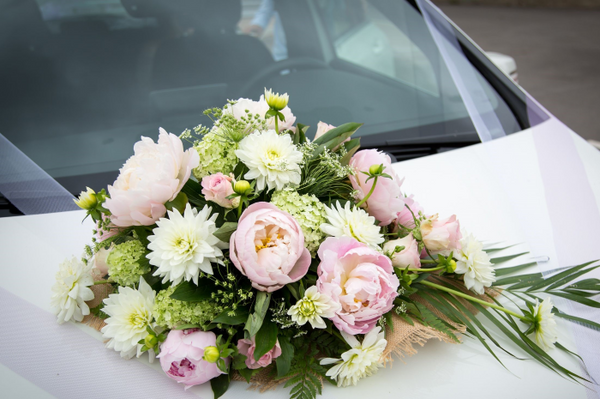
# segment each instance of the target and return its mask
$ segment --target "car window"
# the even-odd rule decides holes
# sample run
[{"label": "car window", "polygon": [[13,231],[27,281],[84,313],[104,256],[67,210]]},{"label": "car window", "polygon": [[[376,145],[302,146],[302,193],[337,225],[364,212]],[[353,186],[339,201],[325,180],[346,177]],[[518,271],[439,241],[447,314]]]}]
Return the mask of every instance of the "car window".
[{"label": "car window", "polygon": [[[436,143],[457,140],[477,141],[477,137],[464,104],[419,12],[409,2],[398,0],[6,0],[0,4],[0,88],[0,132],[51,175],[76,193],[87,184],[98,189],[112,182],[119,168],[130,155],[133,144],[143,136],[156,138],[159,126],[176,134],[202,123],[209,123],[202,110],[242,97],[258,99],[265,87],[290,94],[290,106],[298,122],[312,126],[311,137],[319,120],[335,125],[351,121],[365,123],[358,133],[366,145],[379,147],[402,142]],[[497,115],[507,134],[521,129],[507,104],[479,73],[475,71],[491,107],[486,111]]]}]

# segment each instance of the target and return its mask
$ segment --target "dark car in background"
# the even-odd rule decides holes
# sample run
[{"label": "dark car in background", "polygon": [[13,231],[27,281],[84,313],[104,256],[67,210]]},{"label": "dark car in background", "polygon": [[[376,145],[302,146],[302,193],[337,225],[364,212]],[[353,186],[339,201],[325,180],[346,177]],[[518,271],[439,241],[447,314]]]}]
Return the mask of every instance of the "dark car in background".
[{"label": "dark car in background", "polygon": [[483,113],[494,116],[503,135],[525,130],[545,117],[542,113],[533,119],[527,95],[508,77],[498,70],[479,48],[455,27],[450,28],[468,62],[453,73],[439,50],[416,3],[408,0],[4,0],[0,1],[0,132],[26,155],[72,193],[79,193],[87,185],[97,190],[113,182],[119,168],[132,153],[132,145],[142,136],[157,137],[159,125],[176,134],[208,121],[202,110],[242,97],[258,99],[265,87],[290,94],[290,107],[300,123],[315,127],[320,120],[335,125],[351,121],[365,123],[358,132],[364,148],[380,148],[402,160],[477,143],[480,139],[457,83],[457,74],[468,72],[482,89],[476,102],[487,104]]}]

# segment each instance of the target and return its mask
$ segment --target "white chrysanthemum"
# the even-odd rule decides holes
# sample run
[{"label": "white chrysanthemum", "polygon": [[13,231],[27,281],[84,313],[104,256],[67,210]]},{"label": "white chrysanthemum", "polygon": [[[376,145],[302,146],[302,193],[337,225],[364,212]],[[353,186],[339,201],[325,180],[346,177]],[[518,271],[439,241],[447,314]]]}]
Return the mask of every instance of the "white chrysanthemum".
[{"label": "white chrysanthemum", "polygon": [[312,328],[327,328],[323,318],[330,318],[334,316],[337,311],[341,309],[341,305],[333,301],[327,294],[319,293],[316,286],[312,286],[306,290],[303,298],[299,300],[296,304],[289,309],[287,313],[291,316],[292,320],[302,327],[307,321],[311,324]]},{"label": "white chrysanthemum", "polygon": [[278,135],[274,130],[268,130],[263,132],[256,132],[245,137],[239,144],[239,149],[235,151],[236,156],[249,168],[249,172],[244,175],[244,179],[256,179],[258,191],[262,190],[267,186],[269,190],[275,189],[281,190],[290,183],[299,184],[301,180],[300,169],[299,165],[303,159],[302,153],[295,147],[289,134]]},{"label": "white chrysanthemum", "polygon": [[480,295],[484,294],[484,287],[490,287],[496,280],[495,271],[488,255],[483,249],[481,242],[477,241],[471,234],[467,235],[463,234],[464,238],[460,240],[461,245],[461,249],[456,251],[453,255],[457,260],[455,273],[460,274],[464,274],[464,281],[467,288]]},{"label": "white chrysanthemum", "polygon": [[154,274],[163,277],[163,282],[171,281],[175,286],[183,280],[189,281],[193,280],[197,285],[200,271],[210,274],[214,273],[210,262],[222,263],[223,254],[221,250],[229,246],[217,238],[213,234],[217,229],[215,223],[217,213],[210,216],[212,208],[206,206],[199,212],[188,203],[183,216],[176,209],[168,212],[168,218],[161,218],[157,223],[158,227],[153,230],[154,235],[147,237],[150,242],[148,247],[152,252],[146,256],[150,260],[150,264],[158,267]]},{"label": "white chrysanthemum", "polygon": [[341,359],[325,358],[321,360],[320,365],[337,364],[329,369],[326,375],[337,381],[338,387],[344,387],[357,384],[358,380],[376,373],[378,369],[383,366],[382,359],[382,354],[387,344],[380,327],[376,327],[365,335],[362,343],[357,340],[357,338],[342,331],[341,334],[351,347],[351,349],[343,353]]},{"label": "white chrysanthemum", "polygon": [[546,352],[554,348],[554,342],[556,342],[558,338],[556,323],[552,312],[553,304],[550,298],[546,298],[540,303],[536,298],[536,302],[533,313],[535,320],[535,340],[539,347],[546,351]]},{"label": "white chrysanthemum", "polygon": [[105,306],[101,310],[110,317],[105,320],[106,324],[101,330],[104,339],[110,339],[105,346],[119,352],[123,358],[130,358],[139,353],[138,350],[143,346],[137,343],[148,335],[147,326],[154,326],[152,313],[154,306],[154,299],[156,294],[142,277],[140,279],[138,290],[127,287],[119,286],[117,294],[112,294],[103,301]]},{"label": "white chrysanthemum", "polygon": [[91,271],[92,267],[91,263],[87,265],[74,257],[66,260],[59,265],[59,270],[56,274],[56,282],[52,288],[51,305],[56,313],[58,323],[61,324],[72,319],[79,322],[83,320],[83,316],[89,315],[90,311],[88,305],[84,302],[94,299],[94,294],[90,288],[94,283]]},{"label": "white chrysanthemum", "polygon": [[380,227],[375,224],[376,222],[375,218],[362,209],[358,208],[351,209],[351,205],[348,201],[343,208],[338,201],[335,206],[330,207],[325,207],[327,219],[330,221],[321,225],[321,230],[328,235],[335,237],[352,237],[359,241],[368,245],[373,248],[378,248],[379,244],[383,243],[384,238],[380,231]]}]

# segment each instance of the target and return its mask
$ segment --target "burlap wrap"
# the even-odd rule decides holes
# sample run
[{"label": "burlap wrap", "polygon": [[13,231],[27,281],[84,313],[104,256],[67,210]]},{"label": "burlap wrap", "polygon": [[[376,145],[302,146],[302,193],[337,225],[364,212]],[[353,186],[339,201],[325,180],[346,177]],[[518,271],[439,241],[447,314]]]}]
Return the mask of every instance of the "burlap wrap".
[{"label": "burlap wrap", "polygon": [[[400,317],[393,314],[393,330],[386,326],[386,335],[387,345],[383,355],[383,360],[385,364],[393,362],[393,354],[400,359],[417,354],[417,346],[423,347],[429,339],[436,339],[449,343],[458,343],[443,333],[422,324],[413,319],[413,326]],[[286,382],[288,378],[277,379],[274,367],[270,366],[261,370],[251,378],[248,389],[263,391],[273,389]],[[95,296],[94,300],[87,302],[90,307],[95,307],[113,291],[109,284],[91,286]],[[442,318],[455,328],[457,334],[465,333],[466,329],[464,325],[451,322],[444,314],[417,296],[412,296],[411,300],[419,302],[426,306],[439,317]],[[105,324],[104,320],[92,315],[84,317],[83,322],[100,331]],[[460,280],[443,279],[445,286],[451,286],[457,290],[471,294]],[[486,295],[476,297],[485,301],[492,302],[489,296],[494,297],[501,293],[496,289],[486,289]],[[474,314],[477,312],[466,299],[456,298]],[[232,381],[247,381],[235,371],[232,375]]]}]

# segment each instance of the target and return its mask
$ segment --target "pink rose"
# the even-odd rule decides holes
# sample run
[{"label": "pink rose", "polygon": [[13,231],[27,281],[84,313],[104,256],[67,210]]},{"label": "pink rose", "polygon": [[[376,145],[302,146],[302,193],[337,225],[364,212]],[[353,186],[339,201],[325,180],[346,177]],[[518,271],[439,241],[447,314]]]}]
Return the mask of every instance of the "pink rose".
[{"label": "pink rose", "polygon": [[271,364],[274,359],[280,356],[282,352],[279,344],[277,340],[275,345],[270,351],[265,354],[257,361],[254,358],[254,353],[256,345],[255,338],[253,336],[251,340],[246,339],[242,339],[238,341],[237,345],[239,352],[247,357],[245,363],[249,369],[255,369],[265,367]]},{"label": "pink rose", "polygon": [[111,220],[114,225],[122,227],[141,225],[152,225],[166,213],[165,203],[175,198],[189,178],[192,170],[199,165],[199,154],[192,148],[184,152],[182,141],[177,137],[161,128],[157,144],[149,137],[144,137],[134,145],[134,155],[126,161],[113,185],[108,186],[110,197],[106,199],[104,205],[111,213]]},{"label": "pink rose", "polygon": [[[185,384],[185,390],[192,386],[204,383],[224,373],[217,367],[216,363],[210,363],[202,359],[204,355],[204,348],[211,346],[216,346],[216,335],[212,332],[205,332],[198,329],[192,329],[188,330],[171,330],[168,335],[166,340],[162,343],[158,357],[162,368],[166,375],[179,383]],[[229,364],[229,357],[224,361]]]},{"label": "pink rose", "polygon": [[226,198],[234,193],[232,186],[233,178],[220,172],[215,174],[206,176],[202,178],[201,184],[203,188],[202,193],[207,200],[214,202],[225,208],[231,208],[235,207],[234,202],[239,203],[239,197],[232,200]]},{"label": "pink rose", "polygon": [[318,250],[318,254],[321,261],[317,269],[318,279],[316,285],[319,292],[330,296],[333,301],[340,304],[341,308],[332,319],[338,329],[352,335],[368,333],[374,327],[381,316],[393,309],[393,302],[397,295],[399,280],[393,272],[392,263],[388,257],[349,237],[334,238],[330,237],[325,240]]},{"label": "pink rose", "polygon": [[423,212],[424,209],[413,199],[413,194],[408,197],[404,198],[405,205],[400,212],[397,213],[395,222],[397,228],[401,226],[411,229],[415,228],[415,224],[413,215],[418,218],[419,212]]},{"label": "pink rose", "polygon": [[392,179],[379,177],[374,191],[366,202],[366,206],[368,213],[380,221],[380,226],[385,226],[391,223],[395,219],[397,215],[404,207],[404,198],[400,189],[402,182],[396,175],[391,165],[391,161],[389,156],[376,150],[360,150],[351,159],[349,163],[356,173],[349,176],[353,188],[358,191],[358,199],[362,200],[372,188],[374,178],[365,183],[368,176],[360,172],[368,172],[372,165],[382,165],[385,167],[384,172],[392,177]]},{"label": "pink rose", "polygon": [[334,126],[320,121],[317,126],[317,130],[314,139],[316,140],[330,130],[336,127]]},{"label": "pink rose", "polygon": [[423,242],[428,250],[433,254],[441,254],[447,257],[451,252],[461,248],[460,240],[462,237],[460,230],[460,225],[455,215],[443,220],[439,220],[437,213],[423,221],[420,228]]},{"label": "pink rose", "polygon": [[270,203],[259,202],[249,206],[243,213],[238,223],[237,229],[230,238],[230,257],[235,266],[246,276],[250,279],[254,288],[263,291],[272,292],[281,288],[285,285],[299,280],[306,274],[311,262],[310,252],[304,247],[304,238],[301,228],[294,218]]},{"label": "pink rose", "polygon": [[[392,254],[392,265],[399,268],[405,268],[409,266],[412,268],[421,268],[420,253],[418,246],[418,243],[413,237],[411,232],[407,237],[389,241],[383,245],[383,252],[387,254]],[[405,248],[399,252],[394,252],[396,247],[401,247],[404,246]]]}]

